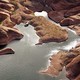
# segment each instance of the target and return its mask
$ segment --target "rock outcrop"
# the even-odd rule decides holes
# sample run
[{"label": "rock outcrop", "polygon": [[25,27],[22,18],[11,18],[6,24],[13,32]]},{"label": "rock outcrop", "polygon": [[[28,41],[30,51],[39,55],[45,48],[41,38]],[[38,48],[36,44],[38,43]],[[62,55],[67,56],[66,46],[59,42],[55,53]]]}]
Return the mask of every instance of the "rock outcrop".
[{"label": "rock outcrop", "polygon": [[77,14],[72,16],[71,16],[62,20],[60,23],[62,26],[67,26],[80,24],[80,13]]},{"label": "rock outcrop", "polygon": [[39,71],[43,74],[46,74],[52,76],[58,76],[61,71],[62,71],[64,66],[65,66],[66,72],[66,76],[71,80],[79,80],[80,78],[80,68],[79,70],[80,64],[80,45],[79,45],[74,48],[68,51],[60,51],[54,55],[51,56],[50,60],[50,64],[46,70]]},{"label": "rock outcrop", "polygon": [[16,40],[21,40],[19,39],[23,38],[23,36],[21,32],[14,28],[4,27],[6,26],[0,26],[0,45],[6,45],[10,43],[11,41]]},{"label": "rock outcrop", "polygon": [[10,16],[9,14],[2,11],[0,11],[0,22],[1,22],[6,19],[6,18]]},{"label": "rock outcrop", "polygon": [[36,30],[36,34],[40,37],[38,45],[39,44],[51,42],[62,42],[67,40],[68,38],[68,32],[64,29],[63,29],[59,26],[58,26],[44,18],[45,17],[40,16],[38,17],[33,17],[35,18],[31,19],[30,24],[35,27],[33,28]]},{"label": "rock outcrop", "polygon": [[80,36],[80,25],[72,25],[68,27],[70,28],[70,29],[76,32],[77,35]]},{"label": "rock outcrop", "polygon": [[10,48],[8,48],[0,50],[0,55],[5,55],[12,54],[16,53]]}]

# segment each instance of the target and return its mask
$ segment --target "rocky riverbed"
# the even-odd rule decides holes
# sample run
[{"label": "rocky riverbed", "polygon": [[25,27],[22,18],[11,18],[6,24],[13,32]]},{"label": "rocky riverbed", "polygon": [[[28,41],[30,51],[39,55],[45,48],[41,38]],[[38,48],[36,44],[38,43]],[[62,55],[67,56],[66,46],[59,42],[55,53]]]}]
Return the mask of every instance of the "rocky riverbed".
[{"label": "rocky riverbed", "polygon": [[[76,33],[75,36],[78,37],[80,36],[80,1],[78,0],[43,0],[13,0],[15,1],[9,0],[1,0],[0,3],[0,45],[1,47],[0,51],[0,55],[13,54],[14,52],[15,51],[10,48],[3,47],[8,45],[13,41],[15,40],[19,40],[19,41],[25,37],[26,36],[22,33],[25,31],[21,31],[21,33],[16,26],[17,25],[21,25],[19,24],[23,23],[25,27],[29,27],[30,24],[36,32],[35,32],[38,36],[38,43],[34,43],[38,45],[35,46],[41,45],[42,47],[44,42],[44,44],[53,43],[51,42],[55,43],[56,41],[57,45],[63,43],[67,44],[66,43],[69,39],[69,38],[73,39],[70,37],[69,30],[70,30]],[[47,70],[40,71],[45,74],[47,74],[53,76],[58,76],[59,72],[61,72],[64,66],[67,73],[65,73],[70,80],[79,80],[80,78],[80,68],[78,71],[77,67],[80,67],[80,54],[79,49],[80,51],[79,41],[77,42],[78,46],[72,49],[66,51],[64,50],[65,49],[61,50],[50,58],[50,66],[48,66]],[[52,19],[50,20],[45,17],[41,16],[37,16],[36,17],[35,12],[39,11],[37,12],[46,11],[48,15],[48,18]],[[30,39],[34,40],[32,35],[32,38]],[[2,46],[3,48],[2,50]],[[67,59],[67,63],[66,61]],[[74,75],[73,73],[74,71]]]}]

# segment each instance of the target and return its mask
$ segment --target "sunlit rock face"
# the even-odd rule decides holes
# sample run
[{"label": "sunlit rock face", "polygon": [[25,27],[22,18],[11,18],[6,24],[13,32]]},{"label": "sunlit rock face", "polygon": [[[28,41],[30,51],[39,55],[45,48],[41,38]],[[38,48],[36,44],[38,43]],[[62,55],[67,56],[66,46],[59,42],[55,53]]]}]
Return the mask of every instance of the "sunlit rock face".
[{"label": "sunlit rock face", "polygon": [[10,43],[11,41],[15,40],[19,40],[23,37],[22,33],[17,30],[18,29],[6,27],[4,26],[0,26],[0,45],[6,45]]},{"label": "sunlit rock face", "polygon": [[40,73],[49,75],[53,77],[54,77],[58,76],[61,71],[62,71],[64,66],[65,66],[66,70],[66,76],[71,80],[79,80],[80,78],[80,71],[78,67],[80,67],[80,45],[76,46],[75,48],[68,50],[70,51],[67,51],[63,50],[65,51],[60,51],[50,57],[50,64],[46,70],[44,70],[40,71]]},{"label": "sunlit rock face", "polygon": [[68,32],[64,29],[61,28],[61,27],[54,24],[43,17],[41,16],[37,16],[39,17],[34,17],[30,22],[31,25],[34,26],[34,30],[35,28],[37,35],[41,38],[39,40],[39,44],[51,42],[62,42],[68,39]]}]

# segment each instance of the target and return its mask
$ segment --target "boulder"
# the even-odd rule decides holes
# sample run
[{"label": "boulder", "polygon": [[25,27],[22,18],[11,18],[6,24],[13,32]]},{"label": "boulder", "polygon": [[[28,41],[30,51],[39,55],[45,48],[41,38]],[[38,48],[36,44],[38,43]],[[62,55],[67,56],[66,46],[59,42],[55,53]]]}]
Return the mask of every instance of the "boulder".
[{"label": "boulder", "polygon": [[64,18],[60,23],[60,25],[65,26],[76,25],[80,23],[80,13],[75,15],[74,15],[67,18]]},{"label": "boulder", "polygon": [[7,18],[7,17],[11,17],[10,16],[9,14],[2,11],[0,11],[0,22],[1,22]]},{"label": "boulder", "polygon": [[80,25],[72,25],[67,28],[69,28],[74,31],[75,31],[78,36],[80,36]]},{"label": "boulder", "polygon": [[4,48],[6,49],[1,49],[0,51],[0,55],[5,55],[12,54],[16,53],[10,48]]},{"label": "boulder", "polygon": [[63,67],[65,67],[66,71],[66,76],[71,80],[79,80],[80,78],[80,68],[79,70],[80,64],[80,45],[76,46],[78,47],[73,48],[70,50],[69,51],[61,50],[57,53],[53,55],[49,58],[50,62],[49,60],[50,65],[47,67],[47,69],[40,71],[40,73],[48,75],[54,77],[58,76],[61,71],[62,71]]},{"label": "boulder", "polygon": [[62,42],[67,40],[68,38],[68,32],[64,29],[59,26],[58,26],[53,23],[49,21],[45,18],[41,16],[36,17],[38,16],[36,16],[32,19],[31,20],[29,24],[30,24],[35,27],[33,28],[36,30],[36,34],[40,37],[39,42],[39,44],[51,42]]},{"label": "boulder", "polygon": [[11,21],[10,17],[7,17],[2,23],[3,26],[9,27],[13,28],[16,24],[15,22]]},{"label": "boulder", "polygon": [[14,11],[14,5],[5,3],[0,2],[0,8],[5,9],[9,11]]},{"label": "boulder", "polygon": [[0,0],[0,2],[9,3],[9,0]]},{"label": "boulder", "polygon": [[21,32],[14,28],[11,28],[3,26],[0,25],[0,45],[6,45],[10,43],[11,41],[16,40],[21,40],[19,39],[23,38],[23,36]]},{"label": "boulder", "polygon": [[44,7],[39,1],[31,0],[28,0],[22,4],[27,7],[31,10],[35,12],[36,11],[42,11]]}]

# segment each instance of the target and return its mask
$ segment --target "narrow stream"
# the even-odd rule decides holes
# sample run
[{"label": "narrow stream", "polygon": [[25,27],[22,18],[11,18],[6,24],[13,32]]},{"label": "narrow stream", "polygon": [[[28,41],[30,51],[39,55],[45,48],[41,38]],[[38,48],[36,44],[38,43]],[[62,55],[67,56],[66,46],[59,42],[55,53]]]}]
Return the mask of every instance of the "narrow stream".
[{"label": "narrow stream", "polygon": [[65,73],[63,71],[62,75],[61,73],[59,77],[55,78],[53,78],[49,76],[43,75],[38,73],[38,71],[44,68],[46,68],[46,67],[48,64],[48,60],[49,56],[53,54],[53,52],[59,49],[63,49],[67,50],[75,46],[77,42],[80,38],[73,33],[74,32],[69,31],[69,38],[66,42],[58,43],[53,42],[41,45],[34,45],[38,42],[39,38],[36,34],[33,27],[32,26],[24,27],[24,25],[23,24],[19,24],[21,25],[17,26],[20,31],[24,34],[24,38],[22,40],[18,41],[11,42],[7,47],[11,47],[15,52],[15,54],[9,55],[0,56],[0,80],[69,80],[65,77]]}]

